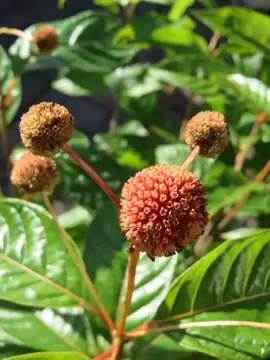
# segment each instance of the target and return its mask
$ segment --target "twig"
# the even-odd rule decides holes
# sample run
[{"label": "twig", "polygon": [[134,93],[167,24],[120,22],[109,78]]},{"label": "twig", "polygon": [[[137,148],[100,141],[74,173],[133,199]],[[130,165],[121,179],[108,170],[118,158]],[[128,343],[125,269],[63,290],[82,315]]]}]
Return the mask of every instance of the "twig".
[{"label": "twig", "polygon": [[[235,214],[241,207],[249,197],[251,193],[251,191],[250,191],[246,193],[242,196],[242,197],[234,206],[224,217],[220,222],[217,227],[218,230],[222,230],[230,221]],[[260,182],[266,177],[270,170],[270,160],[268,160],[268,161],[264,167],[258,175],[256,176],[255,181],[256,182]]]},{"label": "twig", "polygon": [[219,32],[215,31],[217,32],[214,32],[209,42],[208,47],[210,54],[210,55],[214,55],[214,51],[216,50],[217,45],[220,38],[220,36]]},{"label": "twig", "polygon": [[204,322],[197,322],[187,323],[156,328],[148,329],[135,332],[127,333],[125,337],[128,340],[144,336],[149,334],[162,333],[168,331],[180,330],[184,330],[193,328],[216,327],[223,327],[227,326],[234,327],[249,327],[254,328],[265,329],[270,330],[270,324],[256,322],[244,321],[206,321]]},{"label": "twig", "polygon": [[10,152],[11,154],[11,149],[9,137],[7,122],[6,115],[5,96],[4,96],[2,88],[2,82],[0,82],[0,108],[1,114],[2,132],[3,146],[6,159],[6,163],[8,168],[8,171],[10,171],[10,166],[11,166],[9,158]]},{"label": "twig", "polygon": [[194,248],[194,252],[197,257],[200,257],[204,252],[208,246],[209,246],[213,239],[213,236],[210,235],[210,231],[211,232],[214,225],[212,221],[209,221],[205,228],[204,234],[199,237]]},{"label": "twig", "polygon": [[200,146],[196,146],[192,151],[188,157],[185,161],[182,166],[183,169],[187,169],[193,162],[199,154],[200,152]]},{"label": "twig", "polygon": [[93,358],[92,360],[104,360],[108,358],[112,353],[112,348],[111,348],[106,351]]},{"label": "twig", "polygon": [[13,36],[22,37],[26,37],[25,33],[21,30],[14,28],[0,27],[0,34],[15,35]]},{"label": "twig", "polygon": [[235,159],[235,167],[234,165],[235,171],[239,172],[241,171],[245,161],[257,135],[259,131],[261,124],[260,122],[256,121],[255,121],[252,129],[248,138],[248,141],[246,147],[241,151],[237,155]]},{"label": "twig", "polygon": [[129,250],[128,255],[128,280],[126,296],[121,316],[113,344],[113,348],[111,360],[117,360],[120,352],[121,348],[126,320],[128,314],[135,285],[135,281],[136,269],[139,258],[139,251],[135,249],[136,250]]},{"label": "twig", "polygon": [[117,206],[118,207],[120,207],[120,201],[116,194],[109,187],[100,176],[96,173],[94,169],[90,166],[72,149],[66,144],[61,148],[73,159],[73,160],[77,162],[80,167],[87,173],[104,192]]},{"label": "twig", "polygon": [[7,93],[4,100],[4,104],[7,109],[12,103],[13,95],[13,91],[15,88],[17,84],[18,80],[17,76],[16,78],[15,76],[10,83],[9,86]]},{"label": "twig", "polygon": [[63,241],[73,260],[84,279],[99,308],[102,315],[102,319],[111,331],[115,329],[115,325],[110,317],[97,293],[93,283],[88,274],[84,266],[79,257],[76,253],[71,244],[68,236],[59,223],[56,214],[48,197],[45,193],[42,193],[43,199],[50,213],[51,214],[60,234]]},{"label": "twig", "polygon": [[117,100],[113,99],[114,106],[112,112],[112,113],[109,124],[109,134],[115,134],[115,133],[117,129],[119,114],[119,104]]}]

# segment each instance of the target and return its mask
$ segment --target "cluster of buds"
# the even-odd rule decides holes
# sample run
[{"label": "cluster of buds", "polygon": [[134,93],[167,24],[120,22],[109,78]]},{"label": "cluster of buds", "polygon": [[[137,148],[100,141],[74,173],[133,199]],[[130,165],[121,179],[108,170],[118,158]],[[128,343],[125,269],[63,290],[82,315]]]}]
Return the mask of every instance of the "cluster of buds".
[{"label": "cluster of buds", "polygon": [[[200,180],[183,166],[157,165],[143,170],[127,181],[122,190],[119,216],[120,226],[129,243],[129,248],[146,252],[151,259],[161,256],[169,256],[180,252],[190,243],[197,239],[203,232],[208,220],[207,203],[204,197],[206,192]],[[66,143],[72,136],[74,125],[74,118],[65,107],[52,103],[43,103],[31,107],[27,113],[22,116],[20,127],[21,138],[25,146],[30,152],[15,163],[11,177],[12,182],[22,193],[33,194],[52,190],[59,180],[57,169],[53,160],[49,159],[63,148]],[[216,112],[205,111],[198,114],[191,119],[187,125],[185,137],[187,145],[192,149],[198,146],[200,155],[208,157],[217,157],[227,145],[229,140],[228,125],[223,115]]]}]

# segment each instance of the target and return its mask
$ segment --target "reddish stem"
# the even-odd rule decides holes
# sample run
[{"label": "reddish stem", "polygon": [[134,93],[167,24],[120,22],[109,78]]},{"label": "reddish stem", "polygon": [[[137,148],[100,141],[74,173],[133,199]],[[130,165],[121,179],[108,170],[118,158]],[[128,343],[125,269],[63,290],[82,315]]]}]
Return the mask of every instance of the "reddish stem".
[{"label": "reddish stem", "polygon": [[200,151],[200,146],[196,146],[192,151],[188,157],[185,161],[182,166],[182,168],[187,169],[190,165],[191,167],[191,165],[197,156],[199,155]]},{"label": "reddish stem", "polygon": [[104,352],[100,354],[94,358],[92,359],[95,360],[104,360],[108,358],[112,353],[112,348],[108,349],[110,350],[107,350]]},{"label": "reddish stem", "polygon": [[93,180],[104,192],[117,206],[118,207],[120,207],[120,201],[116,194],[113,191],[96,172],[93,168],[86,163],[75,151],[66,144],[61,148],[73,159],[73,160],[77,162],[80,167],[90,176]]}]

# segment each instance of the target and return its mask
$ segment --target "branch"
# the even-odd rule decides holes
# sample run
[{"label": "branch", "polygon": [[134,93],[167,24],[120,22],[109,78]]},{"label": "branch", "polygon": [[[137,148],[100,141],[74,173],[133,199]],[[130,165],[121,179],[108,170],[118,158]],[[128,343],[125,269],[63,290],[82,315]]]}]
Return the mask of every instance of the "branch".
[{"label": "branch", "polygon": [[[242,197],[235,205],[224,217],[220,222],[217,227],[218,230],[222,230],[230,221],[232,218],[237,212],[249,197],[251,193],[251,191],[250,191],[246,193],[242,196]],[[270,160],[268,160],[268,161],[264,167],[258,175],[256,176],[255,181],[256,182],[260,182],[266,177],[270,170]]]},{"label": "branch", "polygon": [[126,334],[126,339],[129,340],[140,337],[145,336],[150,334],[161,333],[168,331],[180,330],[184,330],[193,328],[226,327],[224,326],[237,327],[249,327],[253,328],[266,329],[270,330],[270,324],[254,322],[244,321],[207,321],[203,322],[198,322],[186,323],[177,325],[165,326],[167,327],[154,328],[135,332],[135,331]]}]

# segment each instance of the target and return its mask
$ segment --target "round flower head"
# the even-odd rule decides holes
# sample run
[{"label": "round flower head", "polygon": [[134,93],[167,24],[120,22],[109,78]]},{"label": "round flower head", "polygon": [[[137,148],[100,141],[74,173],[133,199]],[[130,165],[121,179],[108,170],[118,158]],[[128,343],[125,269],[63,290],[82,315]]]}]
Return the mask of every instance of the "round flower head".
[{"label": "round flower head", "polygon": [[31,153],[26,153],[19,159],[15,163],[11,173],[11,180],[12,184],[16,186],[21,193],[23,193],[34,196],[41,192],[48,192],[52,191],[55,185],[59,183],[59,175],[56,164],[52,159],[42,157],[35,155]]},{"label": "round flower head", "polygon": [[20,124],[20,132],[22,140],[26,148],[30,150],[33,154],[49,157],[53,156],[60,151],[63,145],[71,139],[74,128],[74,118],[65,107],[54,103],[44,102],[30,107],[29,111],[22,116]]},{"label": "round flower head", "polygon": [[44,55],[50,55],[58,46],[58,35],[56,31],[53,27],[49,25],[41,26],[38,30],[37,29],[33,35],[33,41],[37,50],[39,54]]},{"label": "round flower head", "polygon": [[185,140],[190,149],[194,149],[198,144],[200,147],[200,155],[206,157],[212,158],[216,158],[227,146],[229,142],[229,136],[228,125],[224,116],[220,113],[212,111],[204,111],[195,115],[187,124],[185,134]]},{"label": "round flower head", "polygon": [[206,193],[199,179],[193,174],[178,166],[162,165],[157,165],[145,169],[138,173],[125,184],[122,190],[122,195],[120,211],[120,226],[122,231],[125,235],[131,247],[147,253],[150,258],[154,259],[155,256],[169,256],[181,251],[185,248],[185,246],[198,238],[203,232],[208,219],[208,214],[206,210],[206,201],[203,197]]}]

